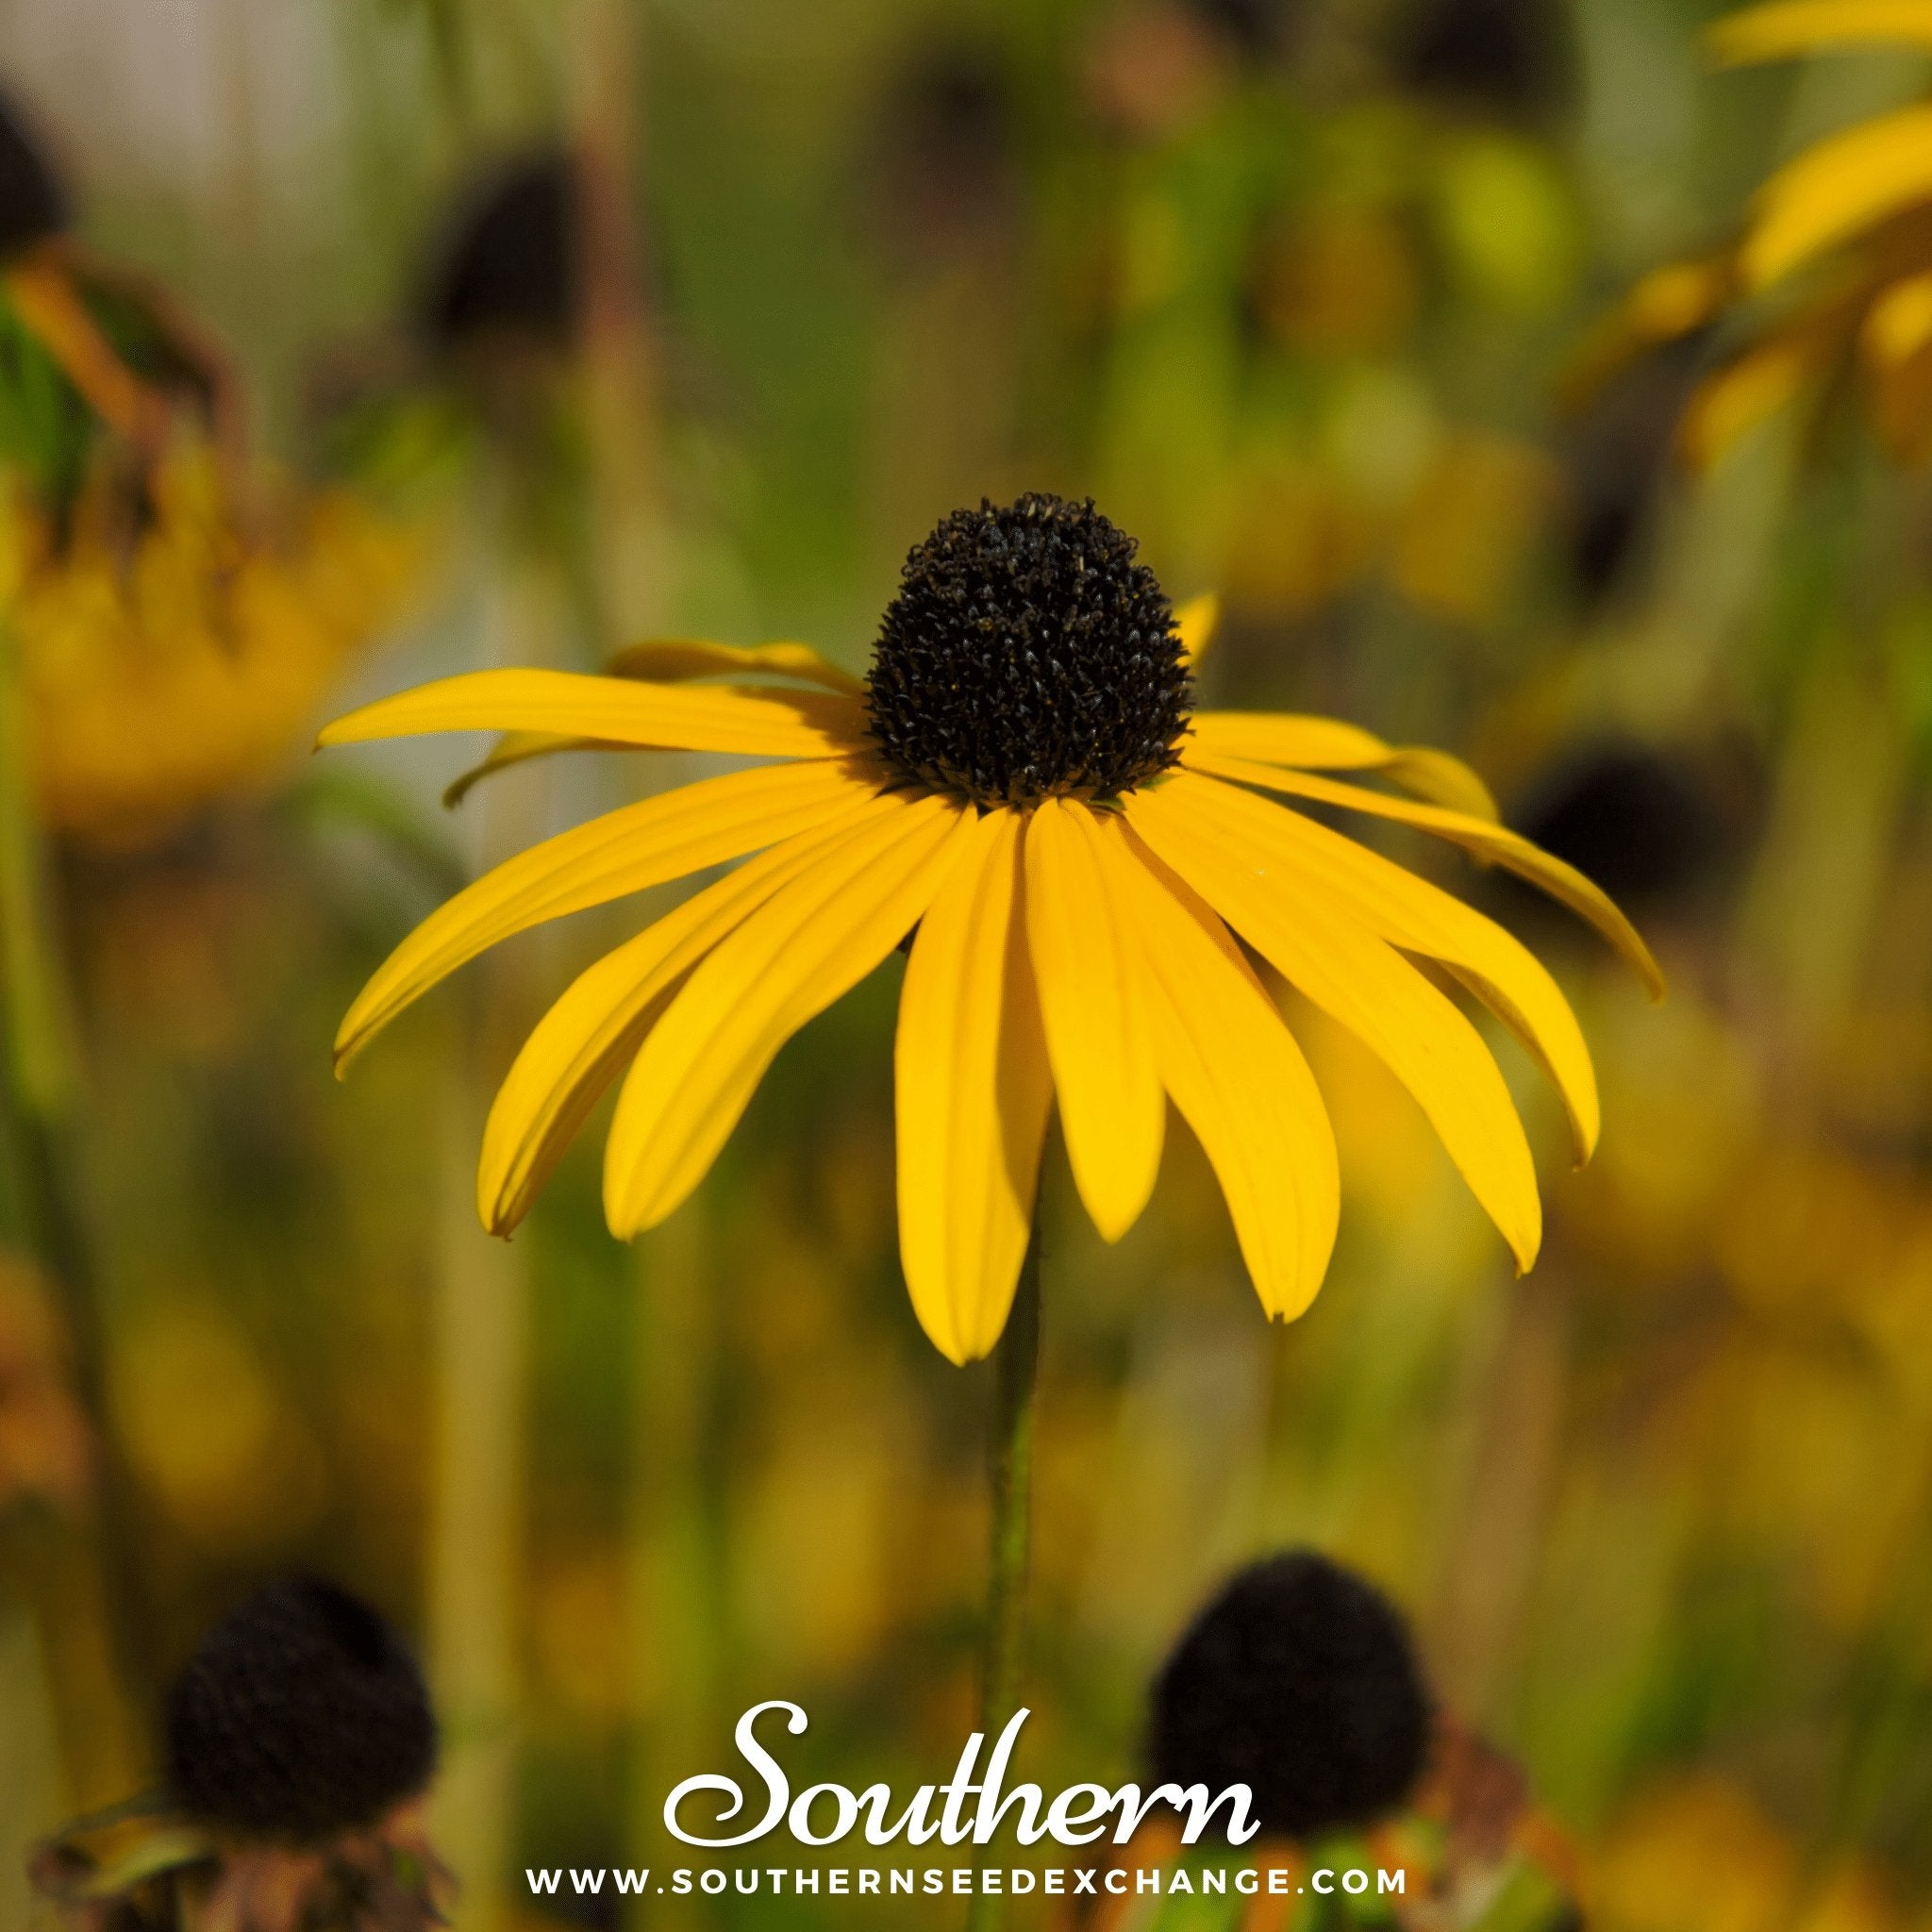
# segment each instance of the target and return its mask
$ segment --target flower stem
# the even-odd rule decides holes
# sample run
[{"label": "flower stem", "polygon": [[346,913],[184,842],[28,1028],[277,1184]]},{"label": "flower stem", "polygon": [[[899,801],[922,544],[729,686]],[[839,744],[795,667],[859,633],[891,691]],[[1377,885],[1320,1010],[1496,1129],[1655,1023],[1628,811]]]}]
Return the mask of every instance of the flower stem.
[{"label": "flower stem", "polygon": [[[1020,1703],[1024,1665],[1025,1604],[1030,1558],[1032,1485],[1041,1308],[1038,1215],[1022,1268],[1013,1304],[993,1357],[994,1383],[991,1488],[991,1578],[983,1656],[980,1724],[988,1751]],[[1003,1898],[975,1891],[968,1919],[969,1932],[993,1932],[1006,1919]],[[986,1861],[986,1847],[976,1847],[976,1862]]]}]

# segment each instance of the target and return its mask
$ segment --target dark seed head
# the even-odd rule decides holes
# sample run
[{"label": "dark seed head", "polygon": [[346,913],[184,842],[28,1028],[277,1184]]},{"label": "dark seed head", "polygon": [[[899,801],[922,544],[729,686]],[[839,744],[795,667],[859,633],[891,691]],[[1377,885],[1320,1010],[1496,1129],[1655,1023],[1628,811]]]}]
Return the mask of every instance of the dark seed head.
[{"label": "dark seed head", "polygon": [[449,351],[494,345],[561,351],[572,345],[579,320],[579,245],[574,168],[567,155],[541,152],[511,163],[486,182],[457,220],[424,300],[424,327],[433,345]]},{"label": "dark seed head", "polygon": [[1251,1788],[1253,1817],[1271,1834],[1296,1838],[1366,1824],[1400,1806],[1421,1774],[1430,1732],[1427,1696],[1402,1618],[1372,1585],[1316,1553],[1294,1550],[1241,1572],[1199,1615],[1164,1665],[1154,1690],[1152,1769],[1156,1784],[1206,1785],[1213,1794],[1238,1782]]},{"label": "dark seed head", "polygon": [[1415,91],[1463,108],[1534,121],[1544,120],[1563,110],[1571,92],[1571,54],[1560,8],[1544,0],[1417,0],[1398,62],[1403,80]]},{"label": "dark seed head", "polygon": [[28,135],[9,102],[0,96],[0,260],[65,228],[69,214],[66,195],[48,161]]},{"label": "dark seed head", "polygon": [[1633,743],[1609,742],[1586,748],[1551,773],[1526,808],[1525,830],[1538,844],[1582,870],[1623,903],[1655,908],[1694,891],[1723,857],[1726,830],[1712,793],[1690,761]]},{"label": "dark seed head", "polygon": [[872,734],[887,759],[909,778],[991,805],[1023,803],[1054,793],[1120,794],[1173,765],[1191,706],[1191,686],[1168,601],[1151,571],[1135,561],[1137,544],[1091,506],[1029,493],[1008,507],[955,512],[909,553],[897,594],[884,615],[867,687]]},{"label": "dark seed head", "polygon": [[279,1841],[312,1842],[373,1824],[397,1803],[425,1790],[434,1767],[438,1736],[428,1696],[417,1665],[397,1633],[373,1609],[347,1592],[320,1580],[296,1576],[271,1583],[208,1629],[167,1696],[165,1742],[169,1788],[185,1813],[207,1825]]}]

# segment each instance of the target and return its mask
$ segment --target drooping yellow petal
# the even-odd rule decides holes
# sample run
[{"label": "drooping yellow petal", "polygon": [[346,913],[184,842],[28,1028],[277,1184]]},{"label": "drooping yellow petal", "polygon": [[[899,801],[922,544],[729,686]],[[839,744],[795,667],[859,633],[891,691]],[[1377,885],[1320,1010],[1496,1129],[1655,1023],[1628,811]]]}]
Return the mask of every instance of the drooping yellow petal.
[{"label": "drooping yellow petal", "polygon": [[589,967],[556,1002],[528,1037],[496,1095],[486,1126],[477,1176],[477,1211],[488,1232],[506,1235],[523,1220],[598,1098],[629,1060],[685,974],[741,922],[844,837],[866,805],[859,801],[841,822],[800,834],[751,859]]},{"label": "drooping yellow petal", "polygon": [[950,799],[887,794],[875,800],[856,826],[718,944],[686,982],[641,1046],[621,1091],[605,1158],[605,1207],[612,1232],[626,1239],[671,1215],[701,1181],[779,1048],[796,1030],[872,971],[919,921],[958,853],[958,840],[971,833],[972,816]]},{"label": "drooping yellow petal", "polygon": [[1873,300],[1860,330],[1860,346],[1868,364],[1882,373],[1896,369],[1912,359],[1932,341],[1932,271],[1921,271],[1892,283]]},{"label": "drooping yellow petal", "polygon": [[1599,1098],[1589,1051],[1574,1015],[1548,971],[1514,936],[1472,908],[1400,866],[1306,816],[1235,787],[1183,775],[1173,782],[1202,831],[1262,864],[1291,899],[1323,898],[1390,943],[1448,965],[1509,1026],[1542,1067],[1563,1098],[1579,1162],[1593,1152],[1600,1126]]},{"label": "drooping yellow petal", "polygon": [[1532,1265],[1541,1242],[1541,1215],[1533,1161],[1514,1104],[1492,1056],[1468,1019],[1395,950],[1329,899],[1295,892],[1257,856],[1232,845],[1218,828],[1194,808],[1194,782],[1182,779],[1135,793],[1128,803],[1129,823],[1154,852],[1300,991],[1375,1052],[1419,1102],[1455,1164],[1508,1243],[1522,1271]]},{"label": "drooping yellow petal", "polygon": [[863,742],[864,712],[855,699],[818,691],[787,691],[769,687],[753,693],[728,688],[660,684],[557,671],[507,669],[473,673],[432,682],[359,708],[324,727],[319,742],[325,745],[450,731],[489,730],[529,731],[634,746],[789,758],[827,758],[849,752]]},{"label": "drooping yellow petal", "polygon": [[1162,1084],[1204,1147],[1221,1185],[1251,1278],[1267,1314],[1291,1320],[1305,1310],[1321,1285],[1332,1253],[1340,1210],[1340,1174],[1334,1136],[1312,1074],[1283,1020],[1219,918],[1131,832],[1126,840],[1105,841],[1102,857],[1132,924]]},{"label": "drooping yellow petal", "polygon": [[1000,809],[980,821],[920,924],[901,993],[895,1048],[897,1179],[900,1252],[912,1305],[926,1334],[947,1358],[960,1364],[990,1353],[1006,1324],[1030,1233],[1052,1085],[1025,933],[1020,814]]},{"label": "drooping yellow petal", "polygon": [[1675,341],[1713,322],[1736,295],[1737,272],[1729,254],[1664,265],[1641,278],[1607,315],[1590,331],[1558,377],[1557,396],[1565,410],[1579,410],[1635,360],[1662,344]]},{"label": "drooping yellow petal", "polygon": [[1821,50],[1878,42],[1897,42],[1932,48],[1932,0],[1774,0],[1774,4],[1754,7],[1720,19],[1707,29],[1707,43],[1714,61],[1734,65],[1798,57]]},{"label": "drooping yellow petal", "polygon": [[619,745],[612,741],[539,732],[511,732],[504,733],[482,759],[463,772],[444,789],[441,800],[445,809],[458,807],[477,783],[505,770],[528,761],[564,752],[589,750],[634,750],[638,747]]},{"label": "drooping yellow petal", "polygon": [[1202,752],[1304,769],[1364,771],[1382,776],[1421,797],[1482,818],[1497,818],[1496,802],[1480,777],[1463,761],[1431,747],[1397,747],[1358,727],[1336,720],[1297,714],[1208,711],[1196,714],[1191,726],[1193,741]]},{"label": "drooping yellow petal", "polygon": [[1739,253],[1746,281],[1762,289],[1825,250],[1932,196],[1932,104],[1918,104],[1876,117],[1815,144],[1776,173],[1759,192],[1757,216]]},{"label": "drooping yellow petal", "polygon": [[1679,424],[1676,443],[1684,462],[1694,472],[1707,472],[1748,434],[1790,404],[1822,370],[1826,358],[1818,330],[1809,329],[1794,334],[1779,335],[1745,350],[1699,384]]},{"label": "drooping yellow petal", "polygon": [[863,695],[864,683],[801,642],[782,641],[751,646],[734,646],[707,640],[650,639],[620,648],[606,661],[606,673],[613,676],[666,682],[763,672],[790,675],[848,696]]},{"label": "drooping yellow petal", "polygon": [[1069,1159],[1083,1201],[1102,1236],[1111,1242],[1123,1237],[1145,1206],[1158,1176],[1165,1122],[1165,1103],[1125,914],[1116,903],[1099,850],[1102,840],[1123,837],[1116,815],[1097,813],[1082,803],[1049,797],[1033,810],[1024,834],[1026,917],[1029,945]]},{"label": "drooping yellow petal", "polygon": [[1582,873],[1512,831],[1471,815],[1394,799],[1354,786],[1302,773],[1292,773],[1238,758],[1190,755],[1184,762],[1196,771],[1272,791],[1308,798],[1417,826],[1447,840],[1518,874],[1581,917],[1607,940],[1639,974],[1653,997],[1661,998],[1665,987],[1661,972],[1643,941],[1620,908]]},{"label": "drooping yellow petal", "polygon": [[409,934],[365,986],[341,1024],[335,1047],[339,1073],[378,1029],[441,978],[501,940],[524,929],[732,859],[853,813],[877,793],[878,782],[866,769],[828,760],[811,760],[727,774],[623,808],[553,838],[501,864],[441,906]]},{"label": "drooping yellow petal", "polygon": [[1174,611],[1174,623],[1179,635],[1182,659],[1191,667],[1196,667],[1212,644],[1220,621],[1220,599],[1210,592],[1194,597]]}]

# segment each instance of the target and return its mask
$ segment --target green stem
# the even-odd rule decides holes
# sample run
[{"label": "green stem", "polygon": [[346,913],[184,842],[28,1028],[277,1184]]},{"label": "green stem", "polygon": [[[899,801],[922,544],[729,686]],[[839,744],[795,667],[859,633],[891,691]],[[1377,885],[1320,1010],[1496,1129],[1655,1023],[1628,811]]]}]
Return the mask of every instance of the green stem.
[{"label": "green stem", "polygon": [[106,1348],[97,1282],[76,1197],[73,1119],[75,1092],[73,1008],[54,913],[52,882],[29,790],[26,725],[20,685],[17,640],[0,614],[0,1141],[13,1178],[18,1232],[41,1261],[60,1306],[73,1356],[75,1392],[93,1427],[100,1459],[93,1517],[58,1540],[75,1598],[60,1621],[104,1624],[105,1666],[119,1681],[100,1687],[100,1711],[111,1713],[125,1737],[87,1740],[89,1757],[109,1763],[136,1757],[125,1703],[147,1705],[147,1627],[133,1561],[131,1487],[108,1420]]},{"label": "green stem", "polygon": [[[1031,1546],[1031,1511],[1041,1307],[1038,1216],[1023,1265],[1011,1309],[993,1358],[994,1382],[991,1493],[991,1578],[983,1656],[980,1726],[989,1754],[1002,1727],[1020,1705],[1024,1666],[1025,1607]],[[994,1932],[1006,1920],[1002,1897],[975,1892],[968,1918],[969,1932]],[[988,1847],[975,1849],[975,1864],[986,1862]]]}]

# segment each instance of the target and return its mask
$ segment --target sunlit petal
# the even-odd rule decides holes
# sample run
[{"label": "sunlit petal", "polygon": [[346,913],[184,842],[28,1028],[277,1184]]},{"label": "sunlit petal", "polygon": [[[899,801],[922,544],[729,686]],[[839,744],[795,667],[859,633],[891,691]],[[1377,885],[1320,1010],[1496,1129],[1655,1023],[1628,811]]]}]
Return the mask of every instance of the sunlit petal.
[{"label": "sunlit petal", "polygon": [[877,793],[874,776],[838,762],[814,760],[727,774],[623,808],[537,845],[500,865],[441,907],[411,932],[366,985],[341,1024],[335,1044],[339,1072],[381,1026],[458,966],[517,931],[729,860],[850,814]]},{"label": "sunlit petal", "polygon": [[1084,805],[1049,797],[1033,811],[1024,836],[1027,934],[1070,1163],[1083,1201],[1104,1238],[1117,1241],[1136,1221],[1156,1184],[1164,1132],[1165,1104],[1129,935],[1102,867],[1100,841],[1122,837],[1113,815],[1096,813]]},{"label": "sunlit petal", "polygon": [[785,1040],[877,966],[920,919],[971,830],[972,817],[950,800],[886,795],[876,801],[851,833],[743,921],[693,972],[645,1041],[623,1086],[607,1149],[604,1205],[612,1231],[625,1239],[667,1218],[698,1185]]},{"label": "sunlit petal", "polygon": [[1624,957],[1655,997],[1662,997],[1663,974],[1643,941],[1615,903],[1580,872],[1514,832],[1469,814],[1392,799],[1359,787],[1233,758],[1191,754],[1186,761],[1194,770],[1278,792],[1304,797],[1410,824],[1438,835],[1520,875],[1588,922]]},{"label": "sunlit petal", "polygon": [[1361,1039],[1415,1096],[1456,1165],[1525,1270],[1540,1247],[1541,1216],[1533,1161],[1515,1106],[1494,1059],[1468,1019],[1392,947],[1322,894],[1295,894],[1257,856],[1232,846],[1195,800],[1195,787],[1183,780],[1141,791],[1129,803],[1129,823],[1152,849],[1307,998]]},{"label": "sunlit petal", "polygon": [[901,1257],[914,1309],[930,1339],[949,1359],[962,1363],[989,1353],[1005,1324],[1029,1237],[1052,1085],[1025,934],[1020,815],[997,810],[982,820],[922,920],[901,991],[895,1051],[897,1182]]},{"label": "sunlit petal", "polygon": [[845,837],[867,805],[859,801],[840,822],[797,836],[749,860],[587,969],[553,1005],[524,1044],[495,1097],[485,1131],[477,1180],[478,1214],[489,1232],[506,1234],[523,1220],[588,1114],[634,1053],[686,974],[745,918]]},{"label": "sunlit petal", "polygon": [[1158,1065],[1164,1085],[1207,1153],[1221,1185],[1251,1279],[1268,1314],[1289,1320],[1303,1312],[1322,1284],[1337,1235],[1341,1179],[1334,1136],[1312,1074],[1283,1020],[1223,924],[1191,889],[1132,835],[1105,844],[1102,855],[1135,930]]},{"label": "sunlit petal", "polygon": [[728,688],[663,684],[557,671],[507,669],[473,673],[432,682],[358,708],[325,727],[318,742],[328,745],[450,731],[491,730],[537,732],[636,746],[772,757],[827,758],[849,752],[864,741],[864,712],[856,699],[820,691],[792,691],[768,687],[753,693]]}]

